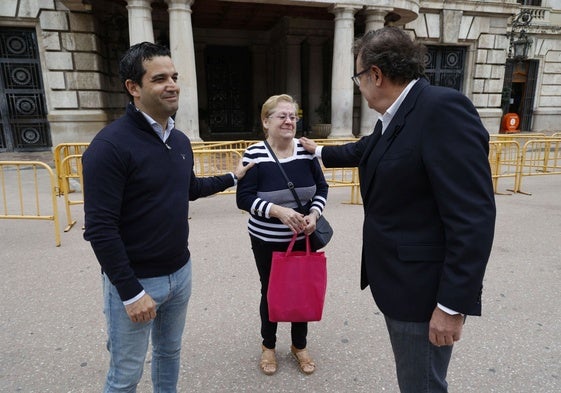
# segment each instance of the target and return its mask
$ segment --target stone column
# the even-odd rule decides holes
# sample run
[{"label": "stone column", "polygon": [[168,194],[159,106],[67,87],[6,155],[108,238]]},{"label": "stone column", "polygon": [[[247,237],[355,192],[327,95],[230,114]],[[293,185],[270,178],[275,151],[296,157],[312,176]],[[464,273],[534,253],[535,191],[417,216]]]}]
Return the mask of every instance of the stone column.
[{"label": "stone column", "polygon": [[129,40],[131,46],[138,43],[146,41],[154,43],[154,35],[153,30],[150,0],[128,0],[127,3],[129,30]]},{"label": "stone column", "polygon": [[[367,101],[361,96],[360,129],[360,136],[368,135],[372,132],[376,123],[379,113],[373,109],[369,108]],[[367,7],[365,11],[365,32],[382,28],[384,25],[384,18],[388,11],[387,9],[383,9],[370,7]]]},{"label": "stone column", "polygon": [[331,108],[331,131],[330,138],[352,138],[353,101],[354,89],[354,85],[351,79],[354,68],[353,42],[354,38],[354,15],[359,7],[346,6],[346,7],[336,5],[330,11],[335,14],[335,20],[332,77]]},{"label": "stone column", "polygon": [[309,49],[309,84],[308,88],[309,96],[309,113],[304,115],[309,117],[310,121],[310,124],[319,123],[320,119],[318,115],[315,111],[321,103],[321,96],[323,93],[323,48],[322,46],[325,40],[325,37],[308,37]]},{"label": "stone column", "polygon": [[286,76],[286,93],[290,95],[301,105],[301,44],[304,37],[289,35],[286,38],[287,47],[286,56],[287,61]]},{"label": "stone column", "polygon": [[177,128],[183,131],[191,140],[200,141],[199,129],[198,110],[197,83],[195,57],[195,52],[191,19],[191,6],[195,0],[166,0],[168,5],[169,19],[169,24],[170,48],[176,69],[179,74],[178,84],[181,89],[179,103],[179,109],[175,118]]}]

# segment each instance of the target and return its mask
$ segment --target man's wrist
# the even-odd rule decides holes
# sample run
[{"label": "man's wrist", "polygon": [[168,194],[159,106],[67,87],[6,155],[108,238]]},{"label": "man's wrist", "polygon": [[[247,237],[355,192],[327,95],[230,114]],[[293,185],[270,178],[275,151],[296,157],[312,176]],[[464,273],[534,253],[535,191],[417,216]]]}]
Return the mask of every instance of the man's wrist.
[{"label": "man's wrist", "polygon": [[317,146],[314,153],[314,156],[318,158],[321,158],[321,155],[323,146]]},{"label": "man's wrist", "polygon": [[450,315],[459,315],[457,314],[463,315],[461,313],[451,309],[439,303],[437,303],[437,307],[446,313]]},{"label": "man's wrist", "polygon": [[123,301],[123,304],[126,306],[133,303],[137,301],[141,298],[146,294],[145,290],[142,290],[141,292],[134,297],[125,301]]}]

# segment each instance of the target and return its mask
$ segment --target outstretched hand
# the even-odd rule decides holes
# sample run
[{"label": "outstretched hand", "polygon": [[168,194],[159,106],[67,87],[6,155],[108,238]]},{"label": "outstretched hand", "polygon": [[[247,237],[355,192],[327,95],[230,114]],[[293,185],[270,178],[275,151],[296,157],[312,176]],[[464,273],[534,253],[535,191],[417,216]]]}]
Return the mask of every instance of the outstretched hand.
[{"label": "outstretched hand", "polygon": [[312,140],[305,137],[301,137],[299,140],[305,150],[311,153],[315,153],[316,147],[317,149],[317,144]]}]

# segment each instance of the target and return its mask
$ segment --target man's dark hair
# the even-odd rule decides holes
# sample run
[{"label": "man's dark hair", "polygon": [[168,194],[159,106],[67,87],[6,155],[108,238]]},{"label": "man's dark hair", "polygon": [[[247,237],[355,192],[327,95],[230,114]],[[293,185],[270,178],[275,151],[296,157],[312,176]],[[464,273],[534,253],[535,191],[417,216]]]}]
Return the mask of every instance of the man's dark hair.
[{"label": "man's dark hair", "polygon": [[128,90],[126,89],[125,82],[129,79],[141,86],[142,86],[142,78],[146,71],[143,65],[143,61],[161,56],[168,57],[172,57],[169,48],[148,42],[141,42],[130,47],[123,56],[120,61],[119,68],[119,74],[121,82],[128,95]]},{"label": "man's dark hair", "polygon": [[417,78],[424,77],[426,47],[419,43],[414,42],[404,30],[400,28],[391,26],[387,26],[380,29],[367,32],[355,42],[354,49],[364,69],[368,68],[374,65],[380,68],[384,76],[389,78],[393,83],[403,84]]}]

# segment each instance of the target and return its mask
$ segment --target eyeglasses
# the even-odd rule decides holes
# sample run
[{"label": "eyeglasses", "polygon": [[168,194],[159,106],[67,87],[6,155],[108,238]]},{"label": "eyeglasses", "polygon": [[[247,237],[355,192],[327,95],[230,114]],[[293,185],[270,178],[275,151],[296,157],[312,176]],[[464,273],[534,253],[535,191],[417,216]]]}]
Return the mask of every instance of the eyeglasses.
[{"label": "eyeglasses", "polygon": [[360,76],[364,74],[369,71],[370,71],[370,68],[367,68],[362,71],[353,75],[351,78],[353,82],[354,82],[356,86],[360,86]]},{"label": "eyeglasses", "polygon": [[288,119],[293,123],[299,121],[299,117],[295,115],[279,114],[275,115],[270,115],[267,117],[273,117],[279,120],[284,123]]}]

